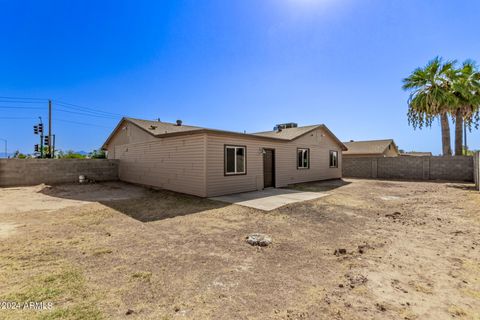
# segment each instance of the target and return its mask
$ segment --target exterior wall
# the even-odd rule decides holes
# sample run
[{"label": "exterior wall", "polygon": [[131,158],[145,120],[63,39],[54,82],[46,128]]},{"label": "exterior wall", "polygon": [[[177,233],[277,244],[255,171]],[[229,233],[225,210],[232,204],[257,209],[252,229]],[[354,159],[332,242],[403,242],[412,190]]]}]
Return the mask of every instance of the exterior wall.
[{"label": "exterior wall", "polygon": [[[251,191],[263,188],[263,159],[262,148],[270,148],[275,150],[275,187],[282,187],[290,184],[311,181],[337,178],[341,178],[342,158],[340,146],[328,135],[320,129],[318,129],[293,141],[272,141],[247,137],[243,138],[219,134],[207,134],[207,174],[207,196],[215,196],[232,193]],[[224,145],[239,145],[246,146],[246,175],[224,176]],[[310,148],[310,169],[297,169],[297,148]],[[338,168],[329,168],[329,150],[338,151],[339,160]]]},{"label": "exterior wall", "polygon": [[480,152],[477,152],[474,156],[474,180],[476,187],[476,189],[480,191]]},{"label": "exterior wall", "polygon": [[438,180],[461,181],[473,181],[474,174],[473,163],[473,158],[465,156],[443,157],[433,157],[383,157],[367,158],[363,157],[353,158],[344,158],[343,167],[343,177],[369,178],[392,179],[423,180]]},{"label": "exterior wall", "polygon": [[383,154],[386,157],[395,157],[399,156],[399,154],[396,149],[396,146],[392,143],[389,145],[390,149],[387,148]]},{"label": "exterior wall", "polygon": [[396,147],[392,142],[390,145],[390,149],[387,147],[383,153],[373,154],[343,154],[344,159],[345,158],[359,158],[384,157],[397,157],[400,155],[397,151]]},{"label": "exterior wall", "polygon": [[115,159],[115,146],[120,145],[124,145],[134,143],[146,142],[151,141],[155,141],[156,139],[155,137],[141,129],[135,125],[124,121],[120,126],[120,130],[113,136],[109,143],[107,147],[107,154],[109,159]]},{"label": "exterior wall", "polygon": [[118,162],[113,160],[99,159],[4,159],[0,161],[0,186],[4,187],[9,186],[15,186],[34,185],[44,183],[48,184],[71,183],[78,182],[80,175],[85,175],[88,179],[92,179],[96,181],[109,181],[118,179]]},{"label": "exterior wall", "polygon": [[206,196],[205,180],[205,151],[206,135],[203,134],[164,138],[153,138],[156,140],[137,143],[133,143],[121,145],[115,145],[112,156],[119,160],[119,176],[121,180],[133,183],[141,184],[204,197]]}]

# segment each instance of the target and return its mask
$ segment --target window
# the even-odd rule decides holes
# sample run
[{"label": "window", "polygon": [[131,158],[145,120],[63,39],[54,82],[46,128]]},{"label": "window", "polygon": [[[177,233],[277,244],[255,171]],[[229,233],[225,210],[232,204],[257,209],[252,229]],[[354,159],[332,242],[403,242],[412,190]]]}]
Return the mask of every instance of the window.
[{"label": "window", "polygon": [[338,168],[338,151],[330,151],[330,155],[329,166],[332,168]]},{"label": "window", "polygon": [[309,164],[309,149],[305,148],[301,148],[303,149],[297,149],[297,168],[300,169],[307,169],[310,167]]},{"label": "window", "polygon": [[246,146],[225,146],[225,175],[233,175],[246,174]]}]

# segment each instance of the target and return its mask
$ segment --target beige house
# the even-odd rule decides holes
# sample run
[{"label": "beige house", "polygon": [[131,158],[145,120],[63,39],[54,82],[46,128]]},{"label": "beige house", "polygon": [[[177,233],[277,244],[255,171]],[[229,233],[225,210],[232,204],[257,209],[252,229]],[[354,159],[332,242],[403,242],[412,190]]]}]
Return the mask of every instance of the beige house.
[{"label": "beige house", "polygon": [[341,178],[342,153],[346,148],[325,125],[317,125],[298,127],[294,123],[278,125],[276,130],[251,134],[233,132],[183,125],[179,120],[176,124],[127,118],[123,118],[105,142],[102,148],[107,151],[108,158],[119,160],[119,175],[121,180],[133,183],[162,188],[183,193],[206,197],[257,190],[270,187],[281,187],[296,183],[319,180]]},{"label": "beige house", "polygon": [[348,157],[396,157],[400,155],[398,148],[393,139],[386,139],[384,140],[356,141],[352,140],[344,143],[348,150],[343,152],[343,157],[347,158]]}]

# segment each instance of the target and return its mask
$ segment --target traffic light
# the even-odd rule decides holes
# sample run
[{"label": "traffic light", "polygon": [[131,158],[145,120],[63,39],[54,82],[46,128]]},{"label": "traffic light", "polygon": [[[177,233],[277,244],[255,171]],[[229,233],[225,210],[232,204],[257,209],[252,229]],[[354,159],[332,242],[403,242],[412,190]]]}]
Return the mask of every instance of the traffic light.
[{"label": "traffic light", "polygon": [[39,152],[40,151],[39,146],[40,145],[36,144],[34,146],[34,150],[35,152]]},{"label": "traffic light", "polygon": [[36,124],[33,128],[34,128],[34,134],[36,134],[36,136],[39,132],[39,128]]},{"label": "traffic light", "polygon": [[44,143],[45,145],[49,145],[49,136],[45,136],[44,139]]},{"label": "traffic light", "polygon": [[38,131],[39,133],[43,133],[43,125],[41,122],[38,126]]}]

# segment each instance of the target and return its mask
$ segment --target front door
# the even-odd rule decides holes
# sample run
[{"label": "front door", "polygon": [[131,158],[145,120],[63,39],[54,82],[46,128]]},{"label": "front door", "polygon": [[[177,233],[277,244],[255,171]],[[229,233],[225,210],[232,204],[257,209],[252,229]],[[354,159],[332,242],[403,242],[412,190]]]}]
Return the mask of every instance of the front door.
[{"label": "front door", "polygon": [[272,149],[264,149],[263,159],[264,177],[264,188],[275,187],[275,157],[274,150]]}]

